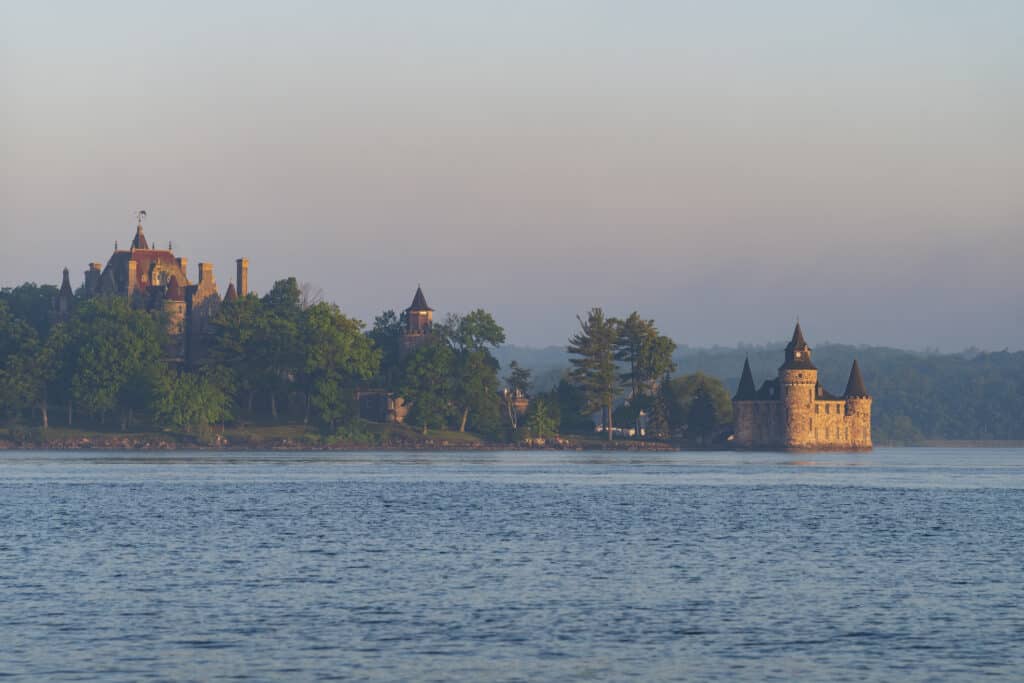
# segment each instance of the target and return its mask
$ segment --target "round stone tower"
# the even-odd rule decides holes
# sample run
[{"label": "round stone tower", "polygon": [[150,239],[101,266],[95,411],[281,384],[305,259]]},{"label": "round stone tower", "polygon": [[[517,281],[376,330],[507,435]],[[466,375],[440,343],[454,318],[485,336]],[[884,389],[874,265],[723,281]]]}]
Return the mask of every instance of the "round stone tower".
[{"label": "round stone tower", "polygon": [[852,448],[859,450],[871,450],[873,446],[871,434],[871,408],[872,400],[867,391],[859,369],[859,363],[854,359],[844,397],[846,402],[846,418],[849,425],[850,444]]},{"label": "round stone tower", "polygon": [[799,323],[797,323],[793,336],[785,351],[785,362],[779,369],[779,381],[780,397],[784,404],[785,424],[784,447],[794,449],[804,449],[813,448],[816,443],[813,423],[815,392],[818,380],[818,372],[811,360],[811,350],[804,339]]}]

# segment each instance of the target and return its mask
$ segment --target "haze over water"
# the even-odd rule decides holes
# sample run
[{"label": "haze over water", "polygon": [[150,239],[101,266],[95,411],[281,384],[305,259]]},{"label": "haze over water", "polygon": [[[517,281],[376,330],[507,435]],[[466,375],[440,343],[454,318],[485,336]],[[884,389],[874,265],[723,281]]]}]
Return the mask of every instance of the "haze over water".
[{"label": "haze over water", "polygon": [[0,673],[7,680],[223,680],[554,681],[577,680],[961,680],[1022,671],[1024,634],[1024,450],[881,449],[869,454],[739,454],[735,453],[227,454],[2,453],[0,462]]},{"label": "haze over water", "polygon": [[67,265],[77,286],[88,261],[104,261],[133,235],[135,210],[149,210],[147,234],[161,248],[170,242],[192,263],[213,262],[222,292],[237,256],[251,257],[251,286],[263,294],[276,279],[292,275],[319,286],[347,312],[368,321],[385,309],[406,307],[418,282],[440,313],[490,309],[516,344],[563,344],[578,313],[598,305],[619,316],[638,308],[680,344],[781,341],[799,314],[819,340],[943,349],[1024,347],[1024,302],[1018,270],[1024,255],[1024,40],[1024,4],[1014,0],[926,2],[567,2],[450,0],[442,2],[3,3],[0,7],[0,225],[0,286],[30,281],[56,283]]}]

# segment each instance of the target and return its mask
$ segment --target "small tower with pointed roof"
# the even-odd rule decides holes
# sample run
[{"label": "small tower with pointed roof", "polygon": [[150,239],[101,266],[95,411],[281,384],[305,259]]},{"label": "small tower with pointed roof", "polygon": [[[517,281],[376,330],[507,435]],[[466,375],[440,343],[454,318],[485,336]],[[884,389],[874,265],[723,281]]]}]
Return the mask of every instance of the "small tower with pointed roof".
[{"label": "small tower with pointed roof", "polygon": [[400,348],[402,356],[420,347],[432,337],[432,328],[433,310],[427,303],[421,287],[418,285],[411,304],[405,311],[406,321],[405,328],[402,334]]},{"label": "small tower with pointed roof", "polygon": [[872,400],[866,389],[857,360],[853,361],[844,397],[846,402],[845,413],[850,419],[850,439],[853,447],[859,449],[868,449],[872,448],[871,421]]}]

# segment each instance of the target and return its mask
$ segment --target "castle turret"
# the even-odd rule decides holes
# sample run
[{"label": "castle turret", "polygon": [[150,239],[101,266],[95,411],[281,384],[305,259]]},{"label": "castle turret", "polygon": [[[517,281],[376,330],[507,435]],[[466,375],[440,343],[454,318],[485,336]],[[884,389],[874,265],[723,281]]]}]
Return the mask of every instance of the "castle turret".
[{"label": "castle turret", "polygon": [[814,426],[814,412],[815,390],[818,382],[818,370],[811,361],[811,349],[804,339],[801,326],[797,323],[791,340],[785,350],[785,362],[779,369],[779,379],[780,397],[784,403],[786,418],[784,447],[797,449],[814,447],[815,443]]},{"label": "castle turret", "polygon": [[99,291],[100,279],[102,271],[102,264],[94,262],[89,264],[89,269],[85,273],[85,292],[86,296],[93,296]]},{"label": "castle turret", "polygon": [[872,400],[866,389],[859,367],[858,361],[854,360],[844,395],[846,402],[846,415],[850,424],[850,440],[852,448],[863,449],[872,449],[871,422],[871,408]]},{"label": "castle turret", "polygon": [[433,309],[429,307],[421,288],[418,286],[411,305],[405,310],[406,318],[406,327],[401,338],[401,353],[406,353],[420,346],[428,340],[432,329],[432,321]]},{"label": "castle turret", "polygon": [[734,432],[735,445],[742,448],[750,448],[754,442],[755,417],[753,411],[753,405],[751,401],[757,400],[757,393],[748,358],[745,360],[737,392],[733,398]]},{"label": "castle turret", "polygon": [[237,291],[233,283],[229,283],[228,287],[225,293],[224,300],[226,302],[230,302],[237,301],[239,297],[238,296]]},{"label": "castle turret", "polygon": [[65,320],[70,315],[72,306],[74,302],[74,294],[70,284],[69,273],[69,269],[65,267],[62,274],[62,282],[55,304],[56,313],[59,320]]}]

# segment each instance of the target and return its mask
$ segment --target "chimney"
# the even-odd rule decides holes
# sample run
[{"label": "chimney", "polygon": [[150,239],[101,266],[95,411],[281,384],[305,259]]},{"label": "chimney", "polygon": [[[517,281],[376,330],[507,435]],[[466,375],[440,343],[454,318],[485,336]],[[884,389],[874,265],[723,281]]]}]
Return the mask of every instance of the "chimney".
[{"label": "chimney", "polygon": [[213,264],[200,262],[198,265],[199,267],[199,278],[198,282],[200,286],[215,287],[213,276]]},{"label": "chimney", "polygon": [[130,296],[134,293],[137,279],[137,263],[134,259],[130,259],[127,264],[128,266],[127,289],[126,293]]},{"label": "chimney", "polygon": [[243,257],[236,260],[237,278],[236,276],[237,286],[236,290],[239,297],[245,297],[248,293],[248,269],[249,263],[248,258]]},{"label": "chimney", "polygon": [[98,289],[101,272],[102,267],[100,263],[89,263],[89,269],[85,273],[85,290],[87,295],[95,294]]},{"label": "chimney", "polygon": [[187,258],[183,257],[179,257],[176,259],[180,269],[186,280],[185,284],[188,284],[187,279],[187,268],[188,262]]}]

